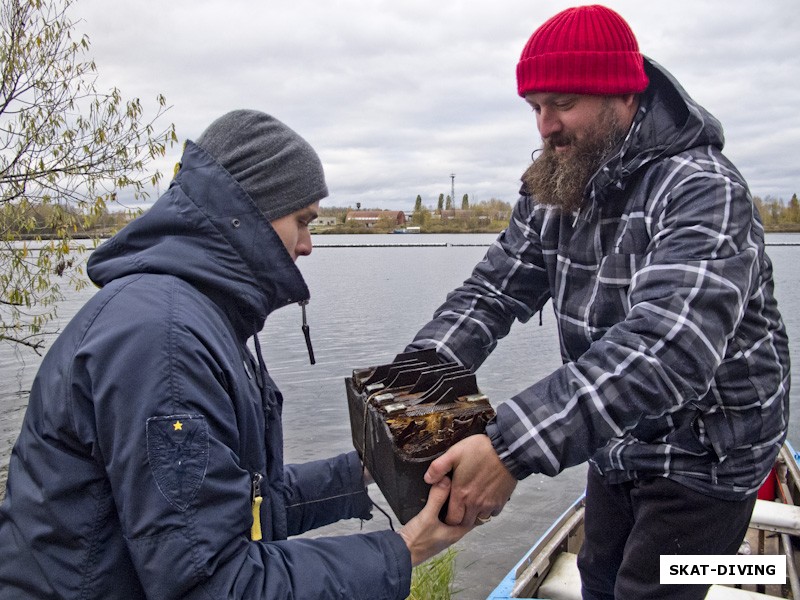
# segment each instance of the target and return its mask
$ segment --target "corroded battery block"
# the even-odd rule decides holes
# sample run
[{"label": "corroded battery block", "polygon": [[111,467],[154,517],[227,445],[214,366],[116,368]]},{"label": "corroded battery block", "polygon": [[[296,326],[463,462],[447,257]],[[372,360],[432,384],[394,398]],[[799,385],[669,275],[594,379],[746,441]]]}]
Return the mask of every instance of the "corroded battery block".
[{"label": "corroded battery block", "polygon": [[398,355],[391,363],[354,370],[352,377],[345,378],[353,441],[354,445],[400,522],[404,524],[420,511],[426,502],[430,486],[424,482],[423,476],[431,462],[455,443],[471,435],[482,432],[495,413],[487,397],[479,391],[474,374],[454,363],[442,363],[433,349]]}]

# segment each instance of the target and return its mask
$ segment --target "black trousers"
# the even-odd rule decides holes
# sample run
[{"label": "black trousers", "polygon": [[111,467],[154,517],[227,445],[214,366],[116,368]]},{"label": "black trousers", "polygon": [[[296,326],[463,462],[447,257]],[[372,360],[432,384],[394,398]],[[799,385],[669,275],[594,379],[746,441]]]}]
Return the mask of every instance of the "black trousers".
[{"label": "black trousers", "polygon": [[587,482],[585,522],[586,537],[578,558],[584,600],[702,600],[707,593],[708,585],[660,585],[660,556],[670,554],[732,555],[736,553],[745,535],[756,497],[740,501],[724,501],[695,492],[677,483],[662,477],[610,485],[590,466]]}]

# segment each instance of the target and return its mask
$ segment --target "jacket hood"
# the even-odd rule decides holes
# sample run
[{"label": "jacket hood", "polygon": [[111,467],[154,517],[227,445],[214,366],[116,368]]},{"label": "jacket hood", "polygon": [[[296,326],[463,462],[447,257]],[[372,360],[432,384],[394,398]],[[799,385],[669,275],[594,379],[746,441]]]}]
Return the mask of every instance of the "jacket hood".
[{"label": "jacket hood", "polygon": [[620,152],[598,171],[593,181],[594,186],[603,187],[611,183],[618,187],[625,187],[625,180],[641,168],[656,160],[675,155],[695,147],[714,146],[721,150],[724,145],[723,129],[719,121],[705,109],[693,100],[673,76],[652,59],[644,58],[644,64],[650,83],[646,91],[642,94],[640,106],[628,136],[620,148]]},{"label": "jacket hood", "polygon": [[289,304],[309,300],[308,288],[280,238],[252,200],[228,172],[200,147],[188,141],[182,157],[180,170],[168,189],[145,214],[134,220],[93,252],[88,262],[87,270],[92,282],[102,287],[119,278],[136,274],[166,274],[181,278],[200,290],[224,310],[242,340],[260,331],[266,318],[271,312]]}]

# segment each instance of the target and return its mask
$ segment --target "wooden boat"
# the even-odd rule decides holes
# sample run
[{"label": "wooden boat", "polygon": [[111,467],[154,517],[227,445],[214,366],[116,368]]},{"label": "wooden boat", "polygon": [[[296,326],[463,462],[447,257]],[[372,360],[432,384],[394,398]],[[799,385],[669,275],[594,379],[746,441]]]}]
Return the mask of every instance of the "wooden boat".
[{"label": "wooden boat", "polygon": [[[705,600],[774,600],[779,599],[800,600],[800,580],[797,573],[800,568],[800,456],[787,442],[782,448],[772,472],[759,493],[745,540],[739,553],[758,555],[783,555],[787,557],[787,581],[783,584],[762,585],[750,584],[733,587],[717,584],[711,586]],[[504,600],[514,598],[562,600],[581,600],[580,578],[576,562],[577,554],[583,540],[584,499],[582,495],[568,508],[504,578],[486,600]]]}]

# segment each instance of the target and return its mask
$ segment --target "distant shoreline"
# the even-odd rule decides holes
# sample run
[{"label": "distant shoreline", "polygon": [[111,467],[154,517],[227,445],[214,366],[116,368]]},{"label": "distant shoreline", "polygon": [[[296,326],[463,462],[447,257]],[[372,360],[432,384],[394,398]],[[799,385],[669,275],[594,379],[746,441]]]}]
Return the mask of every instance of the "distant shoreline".
[{"label": "distant shoreline", "polygon": [[[366,229],[357,231],[331,228],[312,230],[311,233],[317,235],[355,235],[392,234],[408,236],[421,235],[446,234],[487,234],[491,233],[498,234],[505,228],[492,229],[460,230],[447,230],[421,231],[417,233],[405,233],[397,234],[392,231],[375,231],[371,229]],[[800,227],[772,227],[766,228],[764,228],[765,233],[800,233]]]},{"label": "distant shoreline", "polygon": [[[376,231],[372,229],[356,230],[327,227],[323,229],[312,229],[311,234],[320,236],[331,235],[397,235],[408,236],[449,234],[447,235],[462,234],[468,235],[475,234],[498,234],[505,228],[480,228],[472,230],[450,230],[446,229],[411,233],[398,233],[391,231]],[[109,232],[85,233],[72,234],[71,239],[76,240],[91,240],[96,239],[100,240],[107,239],[113,235]],[[22,235],[15,237],[13,241],[40,241],[61,239],[53,235],[41,234],[39,235]],[[764,229],[765,233],[800,233],[800,227],[770,227]]]}]

